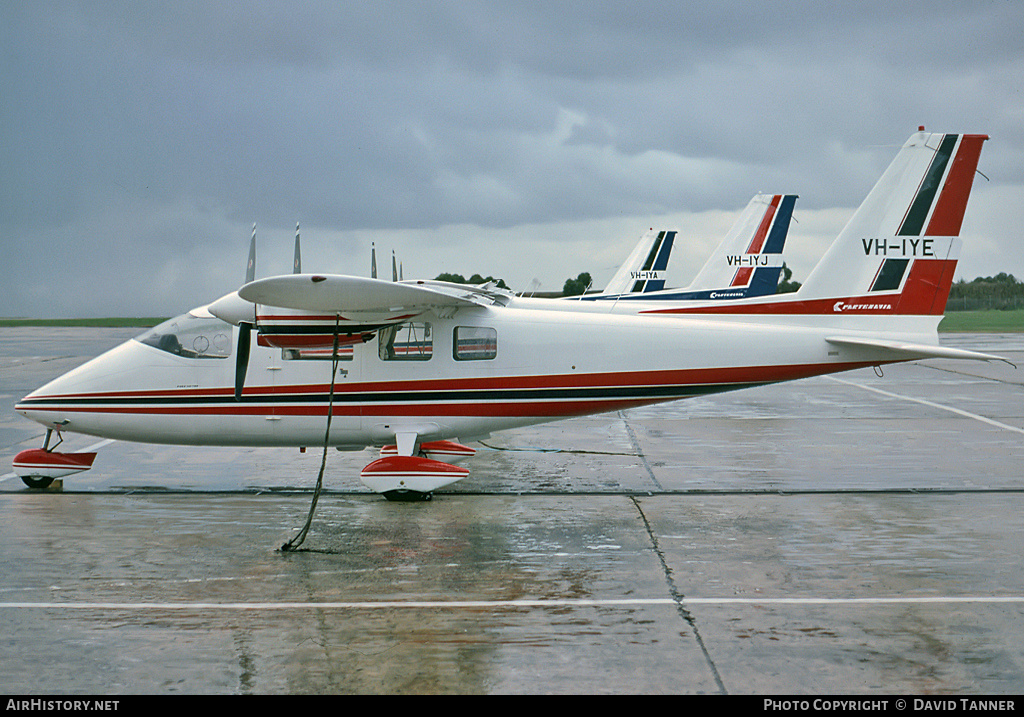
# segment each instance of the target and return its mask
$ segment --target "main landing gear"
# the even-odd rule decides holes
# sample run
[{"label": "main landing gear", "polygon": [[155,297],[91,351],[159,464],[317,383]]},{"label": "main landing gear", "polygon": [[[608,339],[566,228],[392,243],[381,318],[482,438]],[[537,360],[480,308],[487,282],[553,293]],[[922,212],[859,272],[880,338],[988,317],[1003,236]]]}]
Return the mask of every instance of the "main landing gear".
[{"label": "main landing gear", "polygon": [[438,459],[457,460],[473,455],[476,450],[451,441],[435,441],[421,444],[416,455],[399,455],[398,447],[394,445],[383,447],[380,458],[366,466],[361,473],[361,481],[372,490],[383,495],[387,500],[405,502],[430,501],[433,491],[462,479],[468,475],[469,470]]}]

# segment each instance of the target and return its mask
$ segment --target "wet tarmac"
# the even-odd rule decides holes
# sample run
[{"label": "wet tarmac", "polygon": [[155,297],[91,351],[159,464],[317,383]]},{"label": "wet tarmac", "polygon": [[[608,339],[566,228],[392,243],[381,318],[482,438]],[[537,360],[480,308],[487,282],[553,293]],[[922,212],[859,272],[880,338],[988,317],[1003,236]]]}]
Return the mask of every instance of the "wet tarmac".
[{"label": "wet tarmac", "polygon": [[[1022,369],[996,363],[933,361],[855,372],[501,433],[478,447],[469,478],[437,493],[428,503],[390,503],[367,491],[357,478],[370,453],[330,453],[325,488],[302,552],[277,550],[304,523],[321,458],[319,450],[187,448],[114,443],[102,449],[92,471],[65,479],[62,492],[29,492],[17,478],[0,479],[0,616],[4,624],[0,682],[10,694],[544,693],[865,694],[1015,694],[1024,682],[1024,335],[954,335],[942,342],[1006,356]],[[0,328],[0,474],[19,450],[41,446],[43,430],[13,414],[15,399],[136,332],[132,330]],[[67,449],[87,446],[97,439],[68,436]]]}]

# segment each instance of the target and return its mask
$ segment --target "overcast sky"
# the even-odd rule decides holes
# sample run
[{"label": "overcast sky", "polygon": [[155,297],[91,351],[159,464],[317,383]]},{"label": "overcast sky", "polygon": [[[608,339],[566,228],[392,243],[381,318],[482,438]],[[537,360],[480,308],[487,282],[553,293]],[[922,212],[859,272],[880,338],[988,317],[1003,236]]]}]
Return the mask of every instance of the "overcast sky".
[{"label": "overcast sky", "polygon": [[915,128],[988,134],[964,227],[959,279],[1005,271],[1024,279],[1024,4],[1017,0],[902,2],[578,2],[300,2],[59,2],[0,0],[0,316],[173,315],[234,290],[241,282],[253,223],[259,235],[258,277],[290,272],[295,223],[301,222],[304,270],[368,275],[371,242],[383,269],[396,251],[406,278],[432,278],[442,271],[501,276],[516,290],[557,290],[568,277],[588,270],[601,287],[647,228],[680,229],[670,273],[671,284],[686,284],[754,192],[799,194],[786,254],[797,281],[803,278]]}]

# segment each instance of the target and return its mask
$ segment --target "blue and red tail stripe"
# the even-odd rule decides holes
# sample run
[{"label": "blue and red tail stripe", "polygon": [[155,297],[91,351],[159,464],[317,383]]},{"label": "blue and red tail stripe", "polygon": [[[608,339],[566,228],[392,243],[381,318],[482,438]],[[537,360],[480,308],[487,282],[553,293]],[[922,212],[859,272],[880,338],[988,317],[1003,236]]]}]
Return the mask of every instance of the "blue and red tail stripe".
[{"label": "blue and red tail stripe", "polygon": [[[988,137],[984,135],[964,135],[946,134],[936,148],[931,162],[897,232],[897,236],[955,236],[959,234],[983,143]],[[909,268],[918,261],[908,258],[886,258],[881,264],[869,290],[873,292],[895,291],[899,289]],[[934,292],[930,301],[912,300],[912,304],[930,314],[943,312],[950,288],[944,278],[947,273],[951,282],[956,260],[939,257],[926,259],[931,262],[940,261],[950,262],[951,266],[931,269],[939,269]]]},{"label": "blue and red tail stripe", "polygon": [[645,293],[664,289],[665,280],[664,273],[667,267],[673,244],[677,231],[661,231],[658,236],[641,268],[642,275],[648,272],[658,272],[658,278],[640,278],[633,284],[632,293]]},{"label": "blue and red tail stripe", "polygon": [[[774,195],[745,254],[756,255],[781,254],[785,243],[797,195]],[[747,295],[765,295],[775,293],[781,272],[781,266],[763,267],[743,267],[737,271],[730,285],[733,288],[747,286]]]}]

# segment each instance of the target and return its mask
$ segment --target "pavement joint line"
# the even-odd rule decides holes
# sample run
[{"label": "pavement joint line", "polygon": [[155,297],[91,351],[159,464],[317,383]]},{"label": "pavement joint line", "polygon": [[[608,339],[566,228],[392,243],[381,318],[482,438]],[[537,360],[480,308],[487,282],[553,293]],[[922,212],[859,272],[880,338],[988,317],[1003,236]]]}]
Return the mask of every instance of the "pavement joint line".
[{"label": "pavement joint line", "polygon": [[659,544],[658,538],[640,504],[634,497],[632,501],[644,525],[653,548],[661,564],[669,592],[677,607],[679,614],[692,630],[694,638],[704,657],[709,670],[721,694],[729,694],[719,671],[703,638],[695,616],[686,603],[685,596],[678,588],[671,569]]},{"label": "pavement joint line", "polygon": [[[213,602],[0,602],[0,609],[93,610],[126,610],[130,611],[163,610],[183,611],[194,610],[231,610],[236,611],[330,609],[446,609],[584,607],[610,607],[679,606],[679,598],[660,598],[598,599],[533,599],[511,600],[419,601],[393,601]],[[969,604],[1024,605],[1024,595],[1012,596],[974,596],[869,597],[855,598],[788,597],[682,597],[682,602],[688,605],[715,606],[784,606],[788,605],[801,606],[830,605],[840,606],[863,605],[940,605]]]},{"label": "pavement joint line", "polygon": [[637,437],[623,411],[619,411],[618,414],[621,419],[636,453],[640,459],[651,481],[659,490],[663,489],[644,453]]},{"label": "pavement joint line", "polygon": [[947,411],[959,415],[986,423],[1002,429],[1024,434],[1024,428],[1013,426],[967,411],[924,399],[899,394],[874,387],[842,379],[832,376],[825,376],[826,379],[874,392],[889,397],[913,402]]}]

